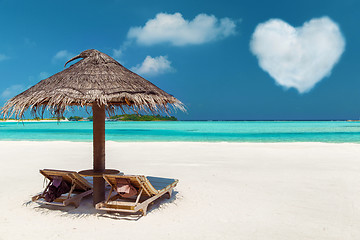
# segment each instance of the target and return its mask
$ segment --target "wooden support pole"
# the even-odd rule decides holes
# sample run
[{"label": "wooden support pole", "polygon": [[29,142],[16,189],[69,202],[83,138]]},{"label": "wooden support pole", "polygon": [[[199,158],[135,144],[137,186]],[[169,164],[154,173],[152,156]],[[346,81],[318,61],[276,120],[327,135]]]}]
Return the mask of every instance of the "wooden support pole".
[{"label": "wooden support pole", "polygon": [[[97,103],[93,103],[92,110],[93,108],[93,166],[94,172],[98,172],[101,173],[105,171],[105,106],[103,105],[99,106]],[[93,196],[93,201],[94,207],[98,203],[105,200],[105,180],[101,177],[93,177],[93,185],[94,189]]]}]

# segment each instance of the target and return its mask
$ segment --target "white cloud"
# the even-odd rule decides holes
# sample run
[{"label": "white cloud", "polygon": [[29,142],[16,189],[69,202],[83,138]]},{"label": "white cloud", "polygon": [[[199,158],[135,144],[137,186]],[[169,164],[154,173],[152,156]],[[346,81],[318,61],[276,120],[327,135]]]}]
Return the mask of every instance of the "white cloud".
[{"label": "white cloud", "polygon": [[116,59],[116,60],[120,62],[119,58],[120,60],[124,55],[125,50],[126,50],[131,43],[132,42],[128,40],[124,42],[123,43],[118,49],[113,49],[113,53],[112,57]]},{"label": "white cloud", "polygon": [[40,72],[39,77],[41,80],[48,78],[50,75],[48,72]]},{"label": "white cloud", "polygon": [[52,60],[53,62],[60,61],[67,61],[71,59],[71,58],[75,56],[76,55],[66,50],[60,50],[62,51],[58,51],[55,55]]},{"label": "white cloud", "polygon": [[147,56],[143,62],[143,63],[138,65],[130,69],[140,75],[157,75],[165,73],[174,71],[174,67],[171,67],[171,63],[167,58],[167,56],[160,56],[152,58],[151,56]]},{"label": "white cloud", "polygon": [[328,17],[322,17],[305,22],[303,26],[295,28],[280,19],[272,19],[257,26],[252,36],[250,44],[250,48],[252,52],[258,59],[260,67],[265,71],[269,73],[271,77],[275,79],[276,83],[286,88],[296,88],[301,93],[307,92],[326,76],[330,76],[332,68],[339,60],[345,49],[345,40],[341,33],[339,26]]},{"label": "white cloud", "polygon": [[130,39],[135,39],[138,44],[145,45],[152,45],[162,43],[169,43],[175,46],[181,46],[195,44],[201,44],[221,39],[235,34],[236,25],[234,21],[228,18],[217,19],[214,15],[200,14],[190,21],[184,19],[180,13],[169,14],[165,13],[158,13],[155,18],[147,21],[144,26],[132,27],[130,29],[127,36]]},{"label": "white cloud", "polygon": [[7,88],[1,93],[0,97],[4,99],[8,99],[13,97],[25,90],[25,87],[23,85],[17,84],[18,85],[13,85]]},{"label": "white cloud", "polygon": [[0,54],[0,61],[3,61],[8,59],[9,57],[3,54]]},{"label": "white cloud", "polygon": [[122,57],[123,53],[124,52],[120,49],[113,49],[113,56],[114,58],[118,58]]}]

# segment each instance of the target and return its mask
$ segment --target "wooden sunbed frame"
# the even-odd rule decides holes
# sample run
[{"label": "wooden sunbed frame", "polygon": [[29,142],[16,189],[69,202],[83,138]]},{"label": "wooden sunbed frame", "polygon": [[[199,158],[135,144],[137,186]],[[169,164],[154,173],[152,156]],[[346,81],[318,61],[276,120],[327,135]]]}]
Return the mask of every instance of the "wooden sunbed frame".
[{"label": "wooden sunbed frame", "polygon": [[[106,201],[96,204],[96,209],[108,211],[135,213],[141,211],[144,216],[146,215],[147,211],[148,205],[165,194],[167,193],[170,199],[172,192],[173,188],[177,185],[178,181],[177,179],[171,179],[150,177],[146,177],[142,175],[103,175],[104,179],[108,182],[111,187]],[[138,190],[138,194],[133,198],[128,199],[126,198],[122,198],[116,191],[117,183],[116,179],[120,178],[124,178],[130,180],[131,184]],[[113,191],[117,194],[112,195]]]},{"label": "wooden sunbed frame", "polygon": [[[32,201],[36,202],[40,204],[46,204],[60,206],[66,206],[72,204],[77,208],[79,205],[82,198],[93,193],[93,186],[87,180],[80,176],[77,172],[71,171],[60,170],[44,169],[39,172],[46,178],[50,180],[42,193],[32,197]],[[44,199],[46,192],[53,181],[54,177],[62,177],[62,180],[67,182],[71,188],[69,192],[63,195],[56,199],[52,202],[46,202]]]}]

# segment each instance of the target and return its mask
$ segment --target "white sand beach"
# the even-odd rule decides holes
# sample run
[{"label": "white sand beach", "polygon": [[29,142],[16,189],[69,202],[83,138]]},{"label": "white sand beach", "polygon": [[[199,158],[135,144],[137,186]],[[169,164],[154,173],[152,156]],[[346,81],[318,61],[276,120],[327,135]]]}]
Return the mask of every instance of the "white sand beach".
[{"label": "white sand beach", "polygon": [[48,168],[78,171],[92,167],[92,143],[72,142],[32,142],[20,141],[8,142],[2,141],[0,145],[2,163],[0,179],[1,190],[0,199],[0,239],[140,239],[250,239],[254,240],[341,239],[360,239],[360,144],[290,143],[190,143],[186,142],[166,143],[128,143],[106,142],[106,162],[108,168],[116,168],[127,174],[141,174],[153,176],[170,177],[180,179],[172,199],[166,199],[150,208],[147,216],[138,219],[125,216],[104,213],[93,209],[91,199],[85,199],[77,209],[71,206],[64,208],[39,207],[39,204],[29,202],[32,196],[43,190],[43,178],[38,169]]}]

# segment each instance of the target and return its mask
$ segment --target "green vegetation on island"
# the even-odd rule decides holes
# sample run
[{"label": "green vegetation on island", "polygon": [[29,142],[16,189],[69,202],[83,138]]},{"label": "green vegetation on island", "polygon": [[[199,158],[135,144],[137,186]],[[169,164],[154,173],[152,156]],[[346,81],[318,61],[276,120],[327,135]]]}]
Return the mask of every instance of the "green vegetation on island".
[{"label": "green vegetation on island", "polygon": [[67,119],[70,121],[76,121],[83,120],[83,117],[76,116],[72,116]]},{"label": "green vegetation on island", "polygon": [[[155,115],[157,116],[151,115],[147,115],[129,114],[125,114],[121,115],[116,115],[106,119],[108,121],[177,121],[177,118],[176,118],[172,116],[167,116]],[[84,118],[77,116],[72,116],[67,119],[70,121],[93,121],[93,116],[90,116],[86,118]]]},{"label": "green vegetation on island", "polygon": [[157,116],[151,115],[145,115],[129,114],[126,114],[122,115],[118,115],[112,116],[111,115],[110,120],[117,121],[178,121],[176,120],[178,119],[173,116],[167,116],[155,115]]}]

